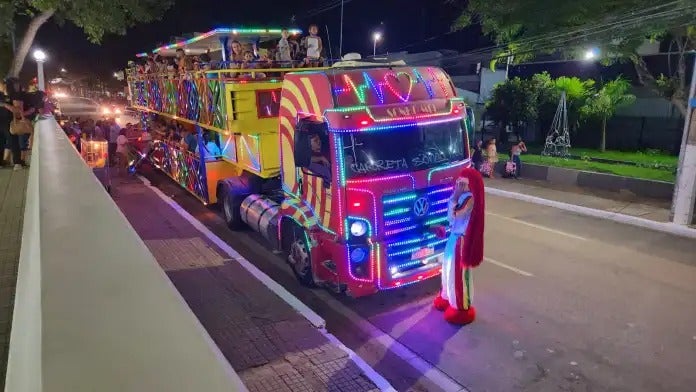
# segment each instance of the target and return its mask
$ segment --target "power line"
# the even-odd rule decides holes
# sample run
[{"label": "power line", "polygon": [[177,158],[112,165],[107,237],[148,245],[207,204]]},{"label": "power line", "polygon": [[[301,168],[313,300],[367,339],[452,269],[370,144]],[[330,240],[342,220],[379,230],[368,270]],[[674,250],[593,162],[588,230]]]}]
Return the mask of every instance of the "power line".
[{"label": "power line", "polygon": [[[580,36],[567,39],[562,42],[568,42],[588,37],[592,35],[603,33],[613,29],[618,29],[629,26],[633,23],[646,23],[654,19],[660,20],[661,17],[666,20],[670,20],[684,15],[685,11],[696,11],[696,5],[689,5],[679,8],[655,13],[657,10],[674,5],[686,3],[681,0],[677,0],[668,3],[650,7],[646,7],[633,12],[625,17],[614,17],[615,20],[610,22],[606,21],[587,25],[574,29],[563,32],[551,32],[538,35],[512,42],[519,45],[528,46],[536,42],[541,42],[552,39],[557,42],[559,37],[563,37],[581,34]],[[423,41],[415,42],[401,47],[397,50],[402,50],[408,47],[422,44],[447,35],[455,33],[457,31],[451,31],[446,33],[431,37]],[[478,49],[478,51],[500,50],[508,47],[508,43]]]}]

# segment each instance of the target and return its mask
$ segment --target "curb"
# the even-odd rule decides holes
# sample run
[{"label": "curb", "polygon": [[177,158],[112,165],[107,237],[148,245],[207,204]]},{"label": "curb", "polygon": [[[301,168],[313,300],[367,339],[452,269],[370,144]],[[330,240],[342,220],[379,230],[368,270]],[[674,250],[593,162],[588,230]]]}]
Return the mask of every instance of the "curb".
[{"label": "curb", "polygon": [[627,224],[652,230],[688,238],[696,239],[696,229],[667,222],[660,222],[634,216],[586,207],[537,197],[486,186],[485,189],[486,193],[497,196],[515,199],[527,202],[551,207],[592,217],[609,220],[620,223]]}]

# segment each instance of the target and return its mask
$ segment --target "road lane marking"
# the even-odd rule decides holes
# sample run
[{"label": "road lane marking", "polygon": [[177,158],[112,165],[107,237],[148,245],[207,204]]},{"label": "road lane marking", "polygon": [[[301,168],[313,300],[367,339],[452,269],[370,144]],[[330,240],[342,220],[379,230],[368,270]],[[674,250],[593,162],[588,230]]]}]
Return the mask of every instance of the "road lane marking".
[{"label": "road lane marking", "polygon": [[696,239],[696,229],[668,222],[661,222],[599,209],[576,205],[538,197],[504,190],[490,187],[486,187],[485,190],[487,194],[513,199],[529,203],[546,206],[574,213],[597,218],[604,219],[624,224],[631,225],[651,230],[684,237]]},{"label": "road lane marking", "polygon": [[562,231],[539,225],[531,223],[518,219],[490,212],[486,214],[496,217],[514,222],[520,224],[557,234],[583,241],[588,241],[588,239],[584,237]]},{"label": "road lane marking", "polygon": [[326,330],[325,320],[296,297],[245,258],[182,207],[175,201],[153,185],[144,176],[138,176],[142,182],[183,218],[244,268],[275,294],[308,320],[312,324],[330,341],[336,344],[338,348],[345,352],[372,382],[383,392],[396,392],[389,382],[377,372],[355,352],[346,346],[337,338]]},{"label": "road lane marking", "polygon": [[509,270],[524,276],[531,277],[535,277],[532,273],[525,271],[509,265],[487,257],[484,257],[484,260],[498,266]]}]

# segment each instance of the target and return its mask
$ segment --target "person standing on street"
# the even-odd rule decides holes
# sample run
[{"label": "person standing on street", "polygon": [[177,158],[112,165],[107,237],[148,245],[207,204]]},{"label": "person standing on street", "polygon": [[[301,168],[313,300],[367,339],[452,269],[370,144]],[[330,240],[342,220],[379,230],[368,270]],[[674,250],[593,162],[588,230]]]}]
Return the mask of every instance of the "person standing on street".
[{"label": "person standing on street", "polygon": [[109,126],[108,143],[108,153],[110,162],[110,166],[115,165],[116,161],[117,140],[120,134],[121,128],[114,119]]},{"label": "person standing on street", "polygon": [[12,101],[8,95],[6,83],[4,81],[0,81],[0,154],[2,154],[2,159],[0,162],[0,166],[4,167],[10,164],[9,159],[10,161],[10,126],[13,116],[13,112]]}]

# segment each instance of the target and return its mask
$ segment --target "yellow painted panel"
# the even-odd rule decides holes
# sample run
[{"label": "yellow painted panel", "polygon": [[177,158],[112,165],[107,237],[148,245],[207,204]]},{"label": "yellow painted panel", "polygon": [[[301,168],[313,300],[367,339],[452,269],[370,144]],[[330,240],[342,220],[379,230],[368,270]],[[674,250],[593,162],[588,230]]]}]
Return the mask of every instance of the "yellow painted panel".
[{"label": "yellow painted panel", "polygon": [[208,189],[209,201],[211,205],[217,202],[216,188],[219,180],[238,176],[242,173],[239,167],[231,163],[224,161],[211,161],[206,163],[206,172]]}]

